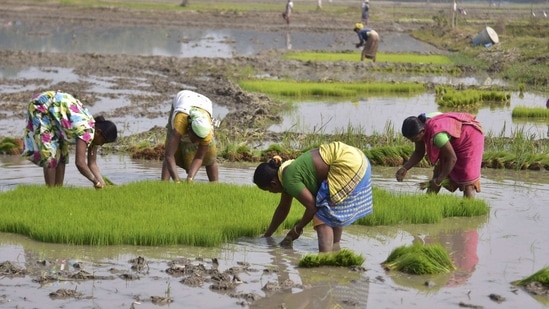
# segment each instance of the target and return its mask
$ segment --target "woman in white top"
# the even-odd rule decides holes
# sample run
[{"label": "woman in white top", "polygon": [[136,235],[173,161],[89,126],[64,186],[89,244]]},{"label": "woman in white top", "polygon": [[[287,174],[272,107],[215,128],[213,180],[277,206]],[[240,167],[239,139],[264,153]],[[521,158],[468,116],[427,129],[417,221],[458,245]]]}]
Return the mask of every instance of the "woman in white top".
[{"label": "woman in white top", "polygon": [[176,182],[180,181],[177,171],[176,166],[183,168],[187,173],[186,181],[191,182],[201,166],[205,166],[209,181],[218,181],[218,171],[216,142],[215,144],[212,116],[212,103],[210,99],[201,94],[187,90],[183,90],[176,95],[170,112],[169,121],[167,125],[167,134],[165,146],[165,152],[162,169],[161,179],[166,181],[172,179]]}]

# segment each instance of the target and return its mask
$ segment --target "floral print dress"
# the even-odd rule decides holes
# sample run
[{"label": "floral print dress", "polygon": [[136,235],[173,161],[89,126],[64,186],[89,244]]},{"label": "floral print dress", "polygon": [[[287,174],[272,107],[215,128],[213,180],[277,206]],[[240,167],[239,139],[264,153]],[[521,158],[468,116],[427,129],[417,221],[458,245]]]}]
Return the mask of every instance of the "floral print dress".
[{"label": "floral print dress", "polygon": [[38,166],[55,168],[60,163],[68,163],[69,144],[76,144],[77,139],[81,139],[89,146],[93,139],[95,131],[95,120],[88,110],[84,107],[80,101],[69,94],[61,92],[47,91],[34,96],[28,106],[27,115],[27,123],[24,134],[24,149],[23,156]]}]

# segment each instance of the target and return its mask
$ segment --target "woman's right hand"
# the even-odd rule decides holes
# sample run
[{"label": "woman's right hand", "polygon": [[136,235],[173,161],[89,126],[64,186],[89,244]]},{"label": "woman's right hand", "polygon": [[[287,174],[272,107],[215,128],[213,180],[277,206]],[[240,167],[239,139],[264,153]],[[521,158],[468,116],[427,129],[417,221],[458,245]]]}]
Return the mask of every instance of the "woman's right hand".
[{"label": "woman's right hand", "polygon": [[403,167],[402,167],[398,169],[395,175],[396,179],[398,182],[402,182],[407,173],[407,169]]},{"label": "woman's right hand", "polygon": [[303,228],[298,230],[297,226],[294,226],[294,228],[288,232],[284,239],[281,241],[280,245],[285,248],[291,247],[291,246],[293,242],[294,241],[300,237],[303,232]]}]

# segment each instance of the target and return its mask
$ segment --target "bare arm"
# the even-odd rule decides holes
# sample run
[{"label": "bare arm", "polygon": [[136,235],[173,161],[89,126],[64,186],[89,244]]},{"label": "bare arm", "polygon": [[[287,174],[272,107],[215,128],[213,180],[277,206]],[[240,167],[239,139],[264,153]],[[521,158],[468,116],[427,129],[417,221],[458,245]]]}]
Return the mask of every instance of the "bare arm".
[{"label": "bare arm", "polygon": [[293,241],[299,238],[303,231],[303,228],[312,220],[314,216],[317,211],[315,199],[311,192],[306,188],[302,190],[297,198],[305,207],[306,209],[299,223],[290,230],[285,237],[281,243],[282,246],[290,246]]},{"label": "bare arm", "polygon": [[425,155],[425,143],[422,141],[418,141],[420,142],[415,142],[415,147],[414,151],[410,157],[396,173],[396,178],[399,182],[403,180],[405,176],[407,171],[416,165],[422,160]]},{"label": "bare arm", "polygon": [[291,206],[293,198],[289,195],[285,193],[281,193],[281,197],[278,205],[274,213],[270,224],[263,236],[266,237],[270,237],[288,216]]},{"label": "bare arm", "polygon": [[199,145],[196,153],[193,159],[187,175],[187,181],[192,181],[199,169],[202,165],[203,161],[209,146],[207,145]]},{"label": "bare arm", "polygon": [[105,184],[103,180],[98,166],[96,161],[97,151],[97,146],[90,146],[88,149],[88,145],[82,139],[77,139],[76,146],[75,159],[75,163],[78,170],[81,174],[94,184],[95,188],[102,188]]},{"label": "bare arm", "polygon": [[162,180],[169,180],[170,178],[177,182],[180,181],[179,176],[177,172],[175,160],[175,153],[179,145],[182,135],[175,130],[172,131],[168,139],[167,139],[163,165],[162,176]]},{"label": "bare arm", "polygon": [[438,174],[433,176],[433,180],[435,183],[440,185],[443,180],[450,174],[454,167],[457,161],[457,157],[453,148],[453,147],[449,141],[441,148],[440,147],[440,152],[439,159],[442,164],[441,165]]},{"label": "bare arm", "polygon": [[303,229],[313,218],[317,211],[316,202],[315,198],[312,194],[308,189],[304,188],[300,193],[297,199],[304,205],[306,209],[303,215],[301,220],[295,227],[297,232],[300,233]]}]

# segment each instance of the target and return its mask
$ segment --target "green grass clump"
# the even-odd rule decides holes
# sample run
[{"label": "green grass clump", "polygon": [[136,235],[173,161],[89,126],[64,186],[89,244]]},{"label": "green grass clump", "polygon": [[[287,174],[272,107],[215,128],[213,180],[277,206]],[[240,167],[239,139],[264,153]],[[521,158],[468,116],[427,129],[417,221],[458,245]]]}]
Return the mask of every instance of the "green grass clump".
[{"label": "green grass clump", "polygon": [[513,285],[518,286],[526,286],[531,283],[533,282],[537,282],[541,283],[544,287],[549,288],[549,267],[547,266],[546,266],[533,274],[523,279],[517,280],[512,282]]},{"label": "green grass clump", "polygon": [[319,96],[320,97],[338,97],[355,98],[360,95],[373,93],[380,94],[388,93],[411,94],[420,93],[425,91],[425,86],[418,83],[401,83],[363,82],[317,82],[303,81],[281,80],[249,80],[240,80],[239,84],[244,90],[252,92],[259,92],[276,96],[298,98]]},{"label": "green grass clump", "polygon": [[23,150],[23,140],[19,138],[5,137],[0,139],[0,154],[5,154],[12,155],[21,154]]},{"label": "green grass clump", "polygon": [[[206,247],[214,246],[246,236],[253,237],[261,235],[267,227],[280,196],[266,193],[252,186],[240,186],[218,183],[214,184],[204,183],[180,184],[155,181],[145,181],[109,187],[101,190],[73,187],[19,186],[13,190],[0,194],[0,203],[5,220],[0,220],[0,231],[25,235],[39,241],[80,245],[118,245],[122,244],[151,246],[180,244]],[[298,222],[303,210],[297,206],[292,208],[289,217],[280,228],[289,228]]]},{"label": "green grass clump", "polygon": [[[42,242],[82,245],[142,245],[146,246],[183,245],[210,247],[233,241],[241,237],[257,237],[263,234],[270,221],[281,196],[262,191],[251,185],[238,185],[218,183],[180,183],[153,181],[144,181],[118,185],[110,185],[101,190],[79,187],[19,186],[13,190],[0,193],[2,216],[0,223],[0,232],[17,233]],[[479,215],[488,213],[488,206],[479,199],[471,200],[451,195],[434,197],[423,194],[395,195],[376,187],[373,192],[374,213],[360,220],[355,224],[368,225],[386,225],[406,223],[436,223],[446,217]],[[300,220],[304,207],[295,200],[289,214],[279,230],[291,228]]]},{"label": "green grass clump", "polygon": [[406,273],[418,275],[426,275],[443,273],[452,271],[456,269],[446,249],[441,244],[414,244],[410,246],[401,246],[394,249],[386,260],[382,264],[386,269],[400,271]]},{"label": "green grass clump", "polygon": [[306,255],[301,258],[298,264],[299,267],[309,268],[323,266],[338,266],[343,267],[356,266],[360,266],[366,259],[361,255],[356,254],[350,250],[346,249],[339,250],[341,251],[327,253],[309,254]]},{"label": "green grass clump", "polygon": [[510,103],[511,95],[502,91],[488,90],[472,89],[458,90],[452,87],[444,86],[437,86],[435,89],[435,100],[438,105],[443,107],[462,108],[473,108],[485,103],[491,103],[506,104]]},{"label": "green grass clump", "polygon": [[444,218],[455,217],[468,217],[485,215],[489,213],[489,207],[486,202],[480,199],[464,199],[454,195],[440,194],[436,195],[428,194],[398,194],[376,188],[374,188],[374,206],[373,213],[356,221],[356,224],[370,226],[408,224],[429,224],[441,222]]},{"label": "green grass clump", "polygon": [[549,119],[549,109],[544,107],[534,107],[518,106],[512,109],[512,117],[515,118],[542,118]]},{"label": "green grass clump", "polygon": [[[444,55],[429,55],[410,53],[378,53],[376,56],[378,62],[405,63],[440,65],[449,65],[453,63],[450,58]],[[291,59],[303,61],[328,61],[332,62],[341,61],[347,61],[356,62],[360,61],[360,53],[361,49],[357,49],[357,51],[352,53],[350,52],[289,52],[284,54],[283,59]]]}]

